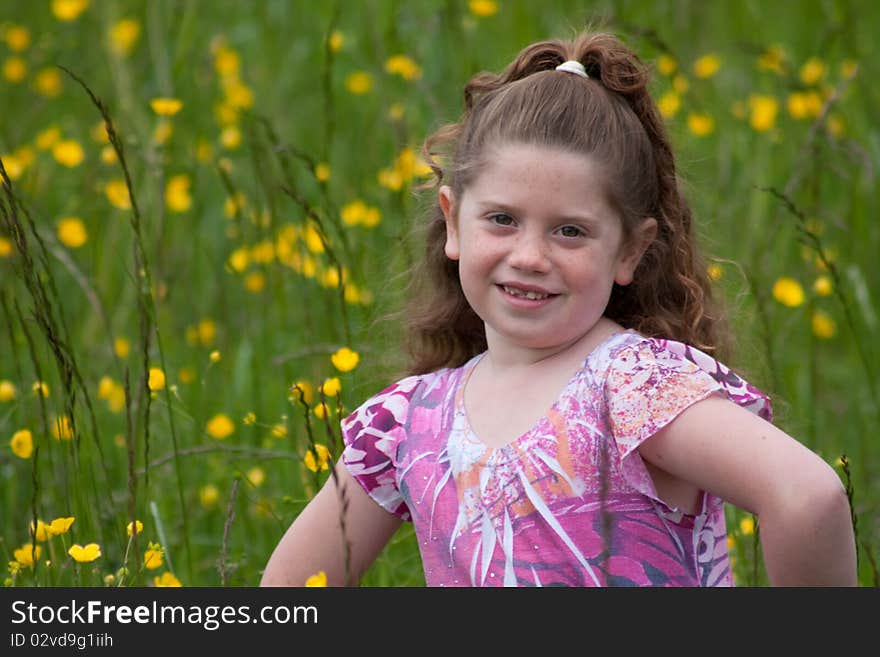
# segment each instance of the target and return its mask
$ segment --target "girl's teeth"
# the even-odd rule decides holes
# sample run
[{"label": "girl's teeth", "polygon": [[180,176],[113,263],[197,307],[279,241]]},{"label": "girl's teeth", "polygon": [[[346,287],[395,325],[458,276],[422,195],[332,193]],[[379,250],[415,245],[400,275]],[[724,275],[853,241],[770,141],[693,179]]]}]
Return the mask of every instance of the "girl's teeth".
[{"label": "girl's teeth", "polygon": [[544,294],[531,291],[525,291],[507,286],[503,286],[503,290],[511,295],[532,300],[536,300],[548,298],[549,294]]}]

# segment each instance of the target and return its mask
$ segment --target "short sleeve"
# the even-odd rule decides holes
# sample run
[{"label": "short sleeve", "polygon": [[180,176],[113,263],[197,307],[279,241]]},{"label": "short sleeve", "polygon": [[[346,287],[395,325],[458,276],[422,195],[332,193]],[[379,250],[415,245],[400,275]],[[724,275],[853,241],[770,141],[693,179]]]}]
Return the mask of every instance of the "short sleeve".
[{"label": "short sleeve", "polygon": [[419,377],[409,377],[390,386],[365,402],[341,422],[342,437],[345,445],[341,458],[352,476],[364,489],[371,498],[387,511],[404,520],[410,519],[409,510],[399,489],[397,473],[399,443],[405,438],[405,429],[411,398],[419,382]]},{"label": "short sleeve", "polygon": [[[659,500],[652,480],[636,450],[641,444],[671,422],[690,406],[714,394],[720,394],[769,421],[772,415],[769,398],[719,362],[701,351],[678,342],[667,340],[645,339],[622,349],[612,361],[607,374],[605,392],[610,428],[616,444],[624,477],[637,491]],[[715,505],[719,500],[709,500]]]}]

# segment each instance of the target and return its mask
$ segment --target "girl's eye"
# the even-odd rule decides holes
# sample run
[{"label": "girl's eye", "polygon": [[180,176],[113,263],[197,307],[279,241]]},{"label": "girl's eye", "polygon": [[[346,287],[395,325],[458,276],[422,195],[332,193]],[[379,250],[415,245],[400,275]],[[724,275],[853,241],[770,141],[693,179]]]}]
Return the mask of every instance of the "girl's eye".
[{"label": "girl's eye", "polygon": [[509,215],[502,213],[494,214],[490,217],[491,221],[497,225],[504,226],[510,226],[513,222],[513,218]]},{"label": "girl's eye", "polygon": [[586,233],[580,228],[576,226],[571,225],[567,225],[560,228],[560,233],[563,237],[572,238],[581,236]]}]

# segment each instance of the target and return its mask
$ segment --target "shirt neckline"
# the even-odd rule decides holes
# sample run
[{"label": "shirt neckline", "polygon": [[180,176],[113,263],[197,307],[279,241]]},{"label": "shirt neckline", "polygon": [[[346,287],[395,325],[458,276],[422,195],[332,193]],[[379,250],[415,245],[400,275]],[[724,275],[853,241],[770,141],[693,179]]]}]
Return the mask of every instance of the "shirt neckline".
[{"label": "shirt neckline", "polygon": [[519,443],[539,429],[541,425],[548,421],[548,416],[555,411],[565,397],[569,389],[579,378],[584,370],[590,366],[590,360],[620,337],[628,335],[637,335],[633,329],[625,329],[621,331],[615,331],[604,337],[580,362],[579,366],[563,387],[551,405],[536,420],[526,431],[497,446],[489,445],[478,436],[471,423],[464,402],[464,391],[472,373],[478,363],[488,353],[485,351],[473,357],[465,366],[457,385],[454,397],[454,412],[461,417],[463,424],[463,434],[466,440],[481,447],[488,453],[505,452],[515,448]]}]

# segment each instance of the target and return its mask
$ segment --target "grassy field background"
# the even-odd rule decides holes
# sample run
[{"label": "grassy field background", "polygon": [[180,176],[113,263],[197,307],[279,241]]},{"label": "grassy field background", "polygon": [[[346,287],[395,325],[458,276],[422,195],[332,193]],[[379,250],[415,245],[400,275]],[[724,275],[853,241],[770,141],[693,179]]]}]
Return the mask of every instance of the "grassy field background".
[{"label": "grassy field background", "polygon": [[[408,235],[426,203],[414,190],[426,177],[418,151],[426,134],[459,116],[463,85],[474,72],[501,69],[523,45],[538,39],[571,35],[588,22],[621,36],[655,67],[653,89],[665,113],[718,291],[726,298],[738,342],[733,364],[774,398],[777,423],[832,464],[851,491],[858,537],[861,586],[880,585],[880,446],[880,351],[876,345],[880,286],[877,175],[880,151],[877,37],[880,13],[873,2],[466,2],[297,2],[40,0],[0,6],[0,154],[5,172],[0,209],[0,547],[7,586],[252,586],[283,531],[326,478],[327,455],[338,455],[338,417],[390,382],[403,365],[397,329],[383,318],[398,306],[405,268],[420,252]],[[407,524],[361,581],[366,586],[420,586],[424,583],[413,533]],[[731,507],[727,510],[737,584],[765,586],[754,518]]]}]

